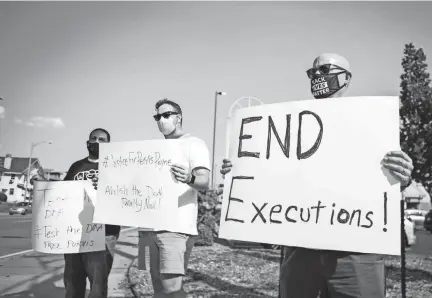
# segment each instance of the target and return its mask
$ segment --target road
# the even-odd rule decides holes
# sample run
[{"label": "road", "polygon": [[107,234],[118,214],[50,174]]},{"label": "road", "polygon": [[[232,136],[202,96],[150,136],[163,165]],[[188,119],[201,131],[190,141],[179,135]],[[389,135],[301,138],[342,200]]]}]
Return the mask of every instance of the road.
[{"label": "road", "polygon": [[31,233],[32,215],[10,215],[6,213],[0,213],[0,257],[3,256],[31,249],[32,248],[31,241]]},{"label": "road", "polygon": [[[64,268],[64,260],[62,254],[46,254],[34,252],[13,257],[0,258],[0,297],[17,298],[55,298],[64,297],[65,293],[63,278]],[[137,246],[138,236],[136,228],[129,229],[125,228],[122,232],[116,246],[116,250],[113,267],[110,274],[108,282],[108,297],[112,298],[117,297],[132,297],[131,293],[126,289],[118,286],[124,281],[125,273],[130,265],[137,255]],[[87,282],[87,292],[85,297],[89,297],[90,284]]]}]

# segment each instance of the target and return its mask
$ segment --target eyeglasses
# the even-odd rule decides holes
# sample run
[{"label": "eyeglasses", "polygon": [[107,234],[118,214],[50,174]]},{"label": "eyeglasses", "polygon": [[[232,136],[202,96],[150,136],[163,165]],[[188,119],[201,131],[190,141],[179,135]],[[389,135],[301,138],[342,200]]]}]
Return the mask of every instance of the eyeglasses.
[{"label": "eyeglasses", "polygon": [[310,79],[312,79],[317,70],[318,71],[322,74],[326,75],[330,73],[331,70],[341,70],[341,72],[347,72],[348,74],[348,71],[336,65],[330,64],[323,64],[316,68],[311,68],[306,71],[307,74]]},{"label": "eyeglasses", "polygon": [[161,114],[157,114],[152,117],[156,120],[154,121],[159,121],[161,118],[162,117],[166,119],[167,119],[172,115],[176,115],[180,113],[174,112],[169,111],[171,112],[166,112]]}]

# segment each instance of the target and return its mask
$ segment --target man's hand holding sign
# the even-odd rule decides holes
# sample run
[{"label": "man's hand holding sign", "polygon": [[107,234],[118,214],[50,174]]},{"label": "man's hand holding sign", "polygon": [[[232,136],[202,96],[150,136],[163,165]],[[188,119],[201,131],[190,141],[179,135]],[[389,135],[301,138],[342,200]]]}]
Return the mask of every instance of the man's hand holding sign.
[{"label": "man's hand holding sign", "polygon": [[[313,101],[304,101],[271,105],[238,110],[234,117],[231,143],[230,160],[224,160],[221,173],[226,176],[221,222],[220,237],[239,240],[308,247],[314,249],[355,251],[368,253],[399,254],[400,233],[398,228],[400,223],[399,214],[400,189],[398,183],[406,187],[410,182],[413,161],[404,153],[395,149],[399,148],[398,111],[398,98],[383,97],[379,98],[363,97]],[[367,112],[368,122],[361,121]],[[386,176],[386,171],[391,174],[390,180]],[[384,114],[390,115],[385,119],[381,119]]]},{"label": "man's hand holding sign", "polygon": [[411,182],[411,175],[413,168],[413,163],[411,159],[407,154],[402,151],[389,151],[384,157],[382,161],[382,166],[389,170],[390,174],[398,180],[403,188],[408,187]]},{"label": "man's hand holding sign", "polygon": [[201,167],[197,167],[192,171],[186,167],[180,164],[173,164],[171,168],[171,172],[176,180],[179,182],[186,184],[192,188],[196,190],[201,191],[208,189],[209,180],[208,175],[208,169]]},{"label": "man's hand holding sign", "polygon": [[184,167],[183,166],[178,164],[174,164],[171,168],[171,174],[172,172],[174,176],[177,181],[188,184],[189,183],[190,183],[192,179],[192,175],[190,171],[189,171]]}]

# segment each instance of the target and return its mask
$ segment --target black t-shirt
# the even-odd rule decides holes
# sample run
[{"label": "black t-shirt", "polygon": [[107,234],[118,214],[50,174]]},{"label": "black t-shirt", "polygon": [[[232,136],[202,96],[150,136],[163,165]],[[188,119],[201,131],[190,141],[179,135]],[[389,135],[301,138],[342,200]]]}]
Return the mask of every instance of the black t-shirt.
[{"label": "black t-shirt", "polygon": [[[83,159],[78,161],[72,164],[65,177],[63,181],[84,180],[90,180],[98,176],[98,163],[89,161],[87,157]],[[118,235],[120,231],[120,226],[106,224],[105,229],[106,235]]]}]

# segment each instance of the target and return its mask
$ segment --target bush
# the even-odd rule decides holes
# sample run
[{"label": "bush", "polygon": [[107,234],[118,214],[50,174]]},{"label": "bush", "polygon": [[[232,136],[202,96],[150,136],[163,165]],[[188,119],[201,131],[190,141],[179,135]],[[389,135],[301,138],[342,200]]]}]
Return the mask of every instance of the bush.
[{"label": "bush", "polygon": [[221,209],[221,201],[215,191],[211,190],[205,192],[199,192],[198,197],[198,214],[197,227],[199,235],[196,240],[195,245],[198,246],[212,246],[214,239],[218,235],[220,219]]}]

